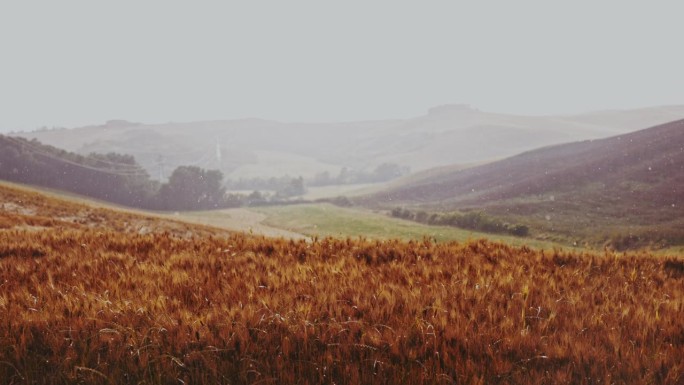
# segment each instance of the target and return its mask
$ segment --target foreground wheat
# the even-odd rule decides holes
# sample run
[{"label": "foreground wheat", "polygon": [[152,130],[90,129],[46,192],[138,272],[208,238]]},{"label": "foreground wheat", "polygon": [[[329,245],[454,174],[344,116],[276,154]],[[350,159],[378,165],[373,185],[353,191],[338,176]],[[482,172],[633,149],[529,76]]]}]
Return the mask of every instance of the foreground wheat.
[{"label": "foreground wheat", "polygon": [[83,228],[63,229],[36,231],[7,231],[0,233],[0,380],[4,383],[280,383],[502,383],[654,383],[681,384],[684,379],[684,262],[676,259],[658,259],[648,256],[580,255],[519,249],[481,241],[465,244],[435,244],[429,241],[408,243],[326,239],[309,243],[235,236],[230,238],[208,236],[186,239],[163,233],[142,235]]}]

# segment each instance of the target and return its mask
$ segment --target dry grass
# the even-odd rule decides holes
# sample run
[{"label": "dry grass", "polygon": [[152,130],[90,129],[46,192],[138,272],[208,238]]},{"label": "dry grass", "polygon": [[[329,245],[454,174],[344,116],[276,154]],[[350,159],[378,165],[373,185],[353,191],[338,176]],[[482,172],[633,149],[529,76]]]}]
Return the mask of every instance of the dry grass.
[{"label": "dry grass", "polygon": [[[637,383],[682,384],[684,380],[684,258],[643,255],[589,254],[533,250],[486,242],[448,243],[324,239],[311,242],[225,235],[207,228],[158,223],[153,232],[143,233],[128,224],[146,219],[111,211],[91,209],[92,221],[62,221],[59,215],[83,218],[77,205],[66,207],[36,195],[21,199],[25,212],[0,210],[0,220],[10,223],[40,215],[53,220],[30,228],[7,225],[0,233],[0,383],[74,384],[78,383],[181,384],[227,383],[373,384],[618,384]],[[19,193],[2,190],[6,202]]]}]

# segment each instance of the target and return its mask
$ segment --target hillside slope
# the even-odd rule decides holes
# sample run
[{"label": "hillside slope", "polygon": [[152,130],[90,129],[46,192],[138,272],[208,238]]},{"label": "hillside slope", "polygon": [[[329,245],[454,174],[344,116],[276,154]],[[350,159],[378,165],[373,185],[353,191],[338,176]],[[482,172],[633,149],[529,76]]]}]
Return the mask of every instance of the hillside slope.
[{"label": "hillside slope", "polygon": [[489,161],[547,145],[579,140],[605,137],[677,119],[684,118],[684,106],[670,106],[618,111],[606,111],[564,116],[521,116],[480,111],[463,105],[448,105],[431,109],[426,115],[408,119],[337,123],[286,123],[257,119],[157,124],[140,124],[123,121],[111,121],[104,125],[69,129],[59,129],[20,133],[24,137],[35,138],[44,143],[83,154],[116,152],[133,155],[152,177],[164,177],[178,165],[196,165],[204,168],[219,169],[230,178],[268,177],[285,175],[311,177],[326,170],[334,176],[344,167],[371,170],[381,163],[396,163],[416,171],[450,164]]},{"label": "hillside slope", "polygon": [[190,238],[198,236],[228,236],[233,233],[227,230],[179,220],[167,215],[162,215],[127,209],[92,200],[84,200],[74,196],[66,196],[61,193],[42,191],[33,188],[6,182],[0,182],[0,233],[23,233],[81,231],[113,231],[125,236],[135,236],[153,233],[177,236],[183,238]]},{"label": "hillside slope", "polygon": [[436,178],[426,178],[397,185],[363,200],[365,204],[379,206],[416,205],[439,210],[460,209],[483,209],[498,216],[514,216],[519,221],[534,224],[539,228],[571,234],[604,232],[609,229],[627,236],[648,232],[658,232],[671,243],[684,242],[684,121],[676,121],[647,129],[605,139],[579,142],[542,148],[489,164],[458,171],[437,174]]},{"label": "hillside slope", "polygon": [[4,180],[57,189],[132,207],[146,207],[158,184],[150,180],[149,176],[133,157],[114,153],[102,154],[93,153],[84,156],[43,144],[35,140],[28,141],[22,138],[0,135],[0,180]]}]

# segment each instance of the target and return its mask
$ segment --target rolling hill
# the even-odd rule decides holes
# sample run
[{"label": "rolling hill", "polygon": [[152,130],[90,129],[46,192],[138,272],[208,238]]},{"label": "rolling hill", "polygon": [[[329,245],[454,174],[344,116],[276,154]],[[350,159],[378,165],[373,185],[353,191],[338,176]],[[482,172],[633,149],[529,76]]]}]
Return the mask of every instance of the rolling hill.
[{"label": "rolling hill", "polygon": [[684,257],[663,255],[532,249],[479,240],[448,242],[321,238],[300,240],[257,237],[150,216],[95,207],[0,185],[0,384],[321,384],[579,384],[603,382],[678,385],[682,383],[684,344],[680,319],[684,302]]},{"label": "rolling hill", "polygon": [[258,119],[156,124],[141,124],[118,120],[101,125],[69,129],[56,129],[19,133],[18,135],[81,154],[114,152],[133,155],[153,178],[164,178],[179,165],[196,165],[206,169],[219,169],[229,178],[276,177],[285,175],[311,177],[326,170],[334,176],[344,167],[360,170],[370,170],[383,163],[395,163],[417,171],[451,164],[490,161],[547,145],[586,139],[606,137],[673,120],[684,118],[684,106],[671,106],[619,111],[606,111],[564,116],[521,116],[480,111],[463,105],[448,105],[430,109],[426,115],[408,119],[337,123],[285,123]]},{"label": "rolling hill", "polygon": [[386,190],[360,200],[363,204],[382,207],[415,206],[430,211],[467,210],[481,210],[493,215],[528,224],[539,231],[602,241],[609,240],[616,245],[629,246],[651,243],[680,244],[684,242],[684,135],[684,121],[680,120],[631,133],[598,140],[590,140],[546,147],[488,164],[461,170],[436,172],[431,176],[399,182]]}]

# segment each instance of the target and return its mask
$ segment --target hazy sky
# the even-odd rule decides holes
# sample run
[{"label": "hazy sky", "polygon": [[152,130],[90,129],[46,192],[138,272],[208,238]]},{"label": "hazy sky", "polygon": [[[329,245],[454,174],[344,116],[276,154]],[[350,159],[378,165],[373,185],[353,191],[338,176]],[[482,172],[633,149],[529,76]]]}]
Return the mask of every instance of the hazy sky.
[{"label": "hazy sky", "polygon": [[41,126],[79,126],[117,118],[151,123],[160,122],[255,117],[288,121],[335,121],[409,117],[423,114],[429,107],[450,103],[467,103],[483,110],[527,114],[568,113],[610,108],[621,108],[684,103],[683,2],[671,1],[380,1],[137,1],[44,1],[3,1],[0,6],[0,130],[31,129]]}]

